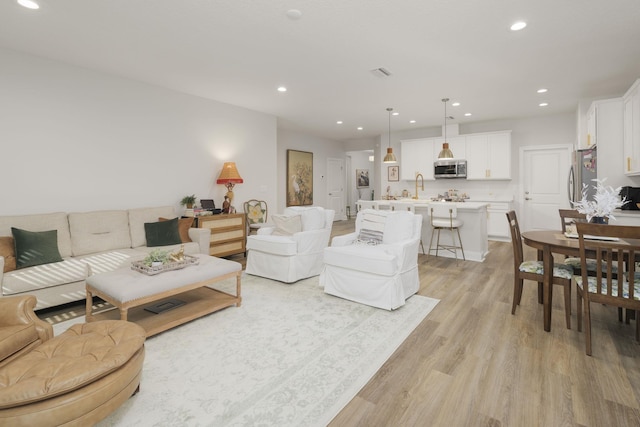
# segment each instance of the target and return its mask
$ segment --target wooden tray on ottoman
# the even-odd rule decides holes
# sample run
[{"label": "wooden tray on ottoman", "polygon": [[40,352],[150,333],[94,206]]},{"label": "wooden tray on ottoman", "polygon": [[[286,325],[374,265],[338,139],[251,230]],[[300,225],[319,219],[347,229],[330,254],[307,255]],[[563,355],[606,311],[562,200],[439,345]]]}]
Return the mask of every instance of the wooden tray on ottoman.
[{"label": "wooden tray on ottoman", "polygon": [[[127,267],[110,272],[94,275],[87,279],[87,303],[86,316],[87,322],[106,319],[119,319],[135,322],[144,328],[149,337],[184,323],[233,305],[241,306],[241,278],[242,268],[240,263],[206,255],[198,254],[199,263],[185,268],[151,276],[138,272]],[[146,307],[173,297],[186,303],[173,309],[156,314],[145,310]],[[218,282],[236,277],[236,295],[208,287]],[[92,296],[98,296],[116,307],[93,313]]]}]

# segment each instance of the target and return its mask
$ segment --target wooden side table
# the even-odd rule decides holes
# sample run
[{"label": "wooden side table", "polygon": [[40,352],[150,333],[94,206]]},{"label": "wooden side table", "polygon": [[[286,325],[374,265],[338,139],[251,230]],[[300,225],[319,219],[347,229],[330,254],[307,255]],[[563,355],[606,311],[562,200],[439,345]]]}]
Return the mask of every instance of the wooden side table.
[{"label": "wooden side table", "polygon": [[221,214],[197,217],[194,226],[201,228],[207,228],[211,229],[210,248],[209,254],[212,256],[222,257],[240,253],[245,253],[246,249],[246,216],[243,212],[234,214]]}]

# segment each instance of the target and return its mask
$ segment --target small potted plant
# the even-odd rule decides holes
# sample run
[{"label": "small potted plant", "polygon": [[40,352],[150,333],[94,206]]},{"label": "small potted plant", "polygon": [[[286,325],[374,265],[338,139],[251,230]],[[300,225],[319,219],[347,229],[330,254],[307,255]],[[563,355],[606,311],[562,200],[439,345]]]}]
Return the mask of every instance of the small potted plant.
[{"label": "small potted plant", "polygon": [[157,267],[161,266],[169,260],[169,251],[158,249],[150,251],[148,255],[144,258],[143,263],[149,267]]},{"label": "small potted plant", "polygon": [[587,215],[587,221],[597,223],[602,223],[607,224],[610,218],[615,219],[612,213],[616,209],[629,202],[625,199],[621,200],[619,196],[621,186],[615,189],[610,186],[605,186],[606,177],[602,179],[592,179],[597,183],[593,187],[597,190],[593,200],[587,200],[587,185],[583,184],[582,199],[578,202],[572,202],[574,207],[581,213]]},{"label": "small potted plant", "polygon": [[191,196],[187,196],[183,197],[180,203],[181,205],[186,206],[187,209],[191,209],[195,203],[196,201],[196,196],[194,195],[189,195]]}]

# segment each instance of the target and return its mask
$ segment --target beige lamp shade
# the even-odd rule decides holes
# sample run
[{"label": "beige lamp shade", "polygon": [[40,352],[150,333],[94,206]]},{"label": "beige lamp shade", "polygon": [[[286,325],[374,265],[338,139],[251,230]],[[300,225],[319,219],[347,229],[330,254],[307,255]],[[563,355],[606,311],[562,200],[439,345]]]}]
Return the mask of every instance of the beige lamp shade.
[{"label": "beige lamp shade", "polygon": [[217,184],[225,184],[233,183],[231,184],[243,183],[243,180],[238,171],[235,162],[225,162],[223,166],[222,170],[217,180]]},{"label": "beige lamp shade", "polygon": [[223,211],[227,211],[224,213],[229,213],[229,209],[233,200],[234,195],[232,191],[236,183],[243,183],[243,180],[238,171],[235,162],[225,162],[223,166],[222,170],[217,180],[217,184],[222,184],[226,186],[228,191],[226,195],[228,202],[223,203]]}]

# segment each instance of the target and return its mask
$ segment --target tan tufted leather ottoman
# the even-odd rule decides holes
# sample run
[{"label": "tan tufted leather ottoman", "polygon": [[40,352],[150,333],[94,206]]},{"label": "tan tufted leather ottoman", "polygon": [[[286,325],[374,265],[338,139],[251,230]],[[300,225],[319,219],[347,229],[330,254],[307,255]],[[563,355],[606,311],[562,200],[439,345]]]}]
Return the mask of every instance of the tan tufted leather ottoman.
[{"label": "tan tufted leather ottoman", "polygon": [[31,351],[0,368],[0,425],[37,427],[42,426],[89,426],[106,417],[138,390],[144,358],[144,342],[146,335],[144,329],[134,323],[118,320],[110,320],[91,323],[76,324],[60,335],[43,343]]}]

